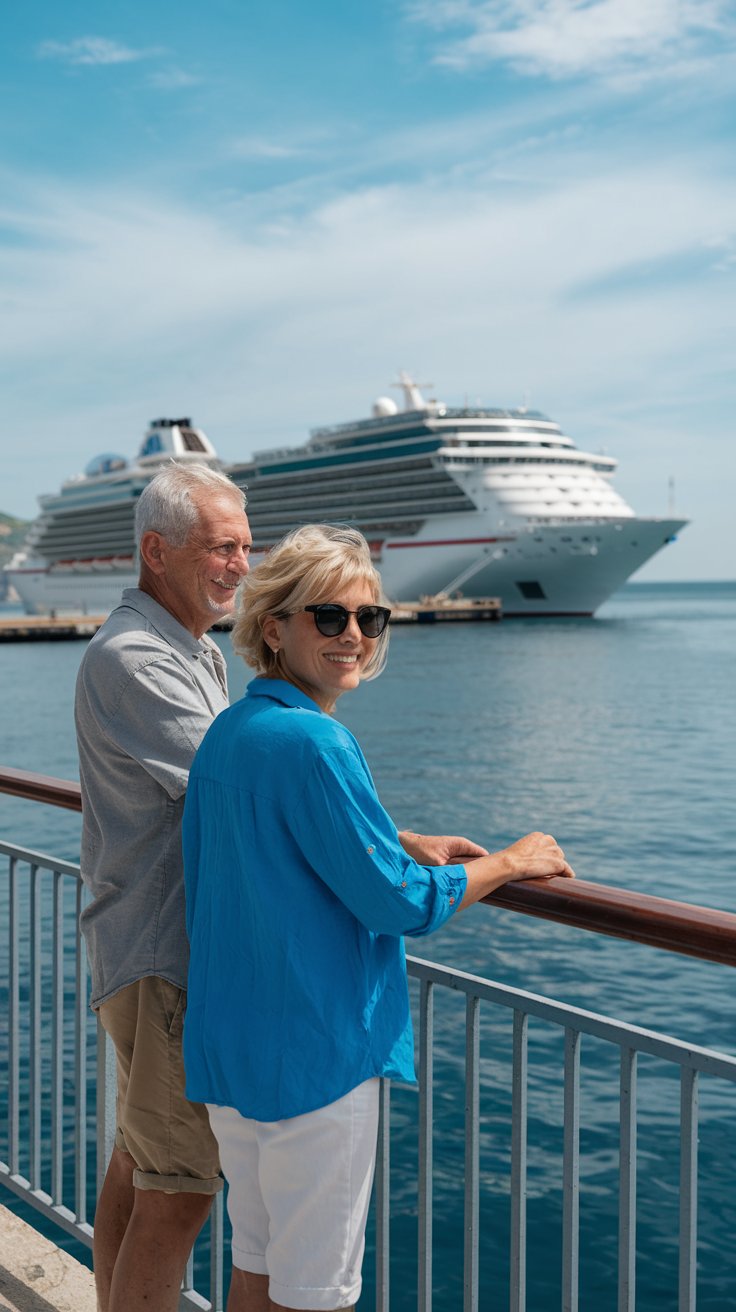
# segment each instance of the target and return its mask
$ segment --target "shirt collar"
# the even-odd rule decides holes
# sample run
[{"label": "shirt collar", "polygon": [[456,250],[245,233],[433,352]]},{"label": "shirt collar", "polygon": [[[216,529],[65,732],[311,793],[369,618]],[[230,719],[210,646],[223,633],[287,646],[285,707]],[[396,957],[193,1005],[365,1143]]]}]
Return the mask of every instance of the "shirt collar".
[{"label": "shirt collar", "polygon": [[309,696],[285,679],[271,679],[258,676],[249,683],[246,690],[246,697],[262,697],[269,698],[290,707],[304,709],[323,714],[322,708]]},{"label": "shirt collar", "polygon": [[127,588],[122,591],[121,605],[139,612],[165,640],[182,653],[199,657],[203,651],[210,651],[214,648],[219,656],[219,648],[206,634],[200,639],[195,638],[172,614],[149,594],[138,588]]}]

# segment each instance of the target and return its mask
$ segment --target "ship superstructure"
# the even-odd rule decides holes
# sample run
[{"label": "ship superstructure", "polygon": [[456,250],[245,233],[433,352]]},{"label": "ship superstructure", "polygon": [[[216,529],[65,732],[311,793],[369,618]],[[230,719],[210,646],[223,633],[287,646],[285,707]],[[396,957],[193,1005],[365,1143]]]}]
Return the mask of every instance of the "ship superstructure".
[{"label": "ship superstructure", "polygon": [[119,601],[122,588],[135,584],[137,577],[134,536],[134,513],[138,496],[157,470],[168,460],[203,462],[218,467],[220,463],[209,439],[186,418],[162,419],[152,421],[143,439],[137,458],[130,462],[123,456],[107,453],[94,457],[83,473],[66,480],[59,493],[39,496],[41,513],[30,530],[22,551],[16,554],[6,570],[28,613],[72,613],[98,615],[107,613]]},{"label": "ship superstructure", "polygon": [[[259,451],[249,460],[232,464],[224,471],[247,492],[255,556],[269,549],[288,529],[307,522],[345,522],[360,528],[369,541],[389,599],[406,601],[439,593],[501,597],[505,614],[590,614],[685,524],[683,519],[639,519],[611,484],[617,462],[610,456],[580,451],[557,423],[536,410],[472,407],[454,408],[424,397],[419,385],[403,373],[397,382],[405,400],[402,410],[389,396],[377,399],[371,418],[314,430],[303,446]],[[119,457],[101,457],[81,478],[67,482],[58,497],[42,497],[42,513],[29,538],[25,580],[14,561],[13,581],[28,608],[106,610],[116,603],[121,588],[134,580],[132,518],[136,498],[163,458],[218,460],[204,434],[184,420],[152,424],[136,461],[129,466]],[[45,581],[32,579],[41,568]]]}]

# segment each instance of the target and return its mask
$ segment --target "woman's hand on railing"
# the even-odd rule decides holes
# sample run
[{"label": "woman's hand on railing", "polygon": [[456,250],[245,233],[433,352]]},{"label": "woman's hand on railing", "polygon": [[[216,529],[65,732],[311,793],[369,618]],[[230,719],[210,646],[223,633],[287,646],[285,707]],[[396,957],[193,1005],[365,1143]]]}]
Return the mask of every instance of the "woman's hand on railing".
[{"label": "woman's hand on railing", "polygon": [[531,832],[503,850],[466,863],[468,882],[460,910],[493,893],[508,883],[528,879],[560,876],[574,878],[574,872],[565,857],[563,850],[551,835],[540,832]]}]

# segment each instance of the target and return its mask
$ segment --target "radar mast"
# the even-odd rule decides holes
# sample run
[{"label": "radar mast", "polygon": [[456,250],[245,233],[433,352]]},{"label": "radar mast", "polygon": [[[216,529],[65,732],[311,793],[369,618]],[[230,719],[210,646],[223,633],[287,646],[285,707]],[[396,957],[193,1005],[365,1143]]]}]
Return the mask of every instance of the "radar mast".
[{"label": "radar mast", "polygon": [[398,381],[391,384],[391,388],[402,389],[404,397],[404,407],[405,411],[426,410],[430,408],[429,404],[423,397],[420,388],[430,388],[434,385],[428,382],[418,383],[406,371],[399,371]]}]

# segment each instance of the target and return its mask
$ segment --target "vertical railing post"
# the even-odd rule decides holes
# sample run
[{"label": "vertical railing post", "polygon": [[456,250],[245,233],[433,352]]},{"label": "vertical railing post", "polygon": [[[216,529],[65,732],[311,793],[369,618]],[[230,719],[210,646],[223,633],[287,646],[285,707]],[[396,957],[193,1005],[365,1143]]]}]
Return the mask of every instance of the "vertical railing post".
[{"label": "vertical railing post", "polygon": [[433,1202],[432,1178],[433,1170],[433,1040],[434,986],[431,981],[422,980],[420,991],[419,1080],[419,1151],[418,1174],[418,1312],[432,1312],[432,1254],[433,1232],[432,1222]]},{"label": "vertical railing post", "polygon": [[20,1164],[19,1123],[20,1055],[19,1030],[19,950],[19,898],[17,860],[11,856],[9,864],[9,1007],[8,1041],[8,1159],[11,1175],[18,1175]]},{"label": "vertical railing post", "polygon": [[63,889],[61,873],[54,869],[53,876],[52,936],[52,1021],[51,1034],[52,1050],[51,1073],[52,1086],[51,1103],[51,1195],[56,1205],[63,1202],[63,1153],[64,1137],[63,1130],[64,1098],[63,1093],[64,1053],[63,1018],[64,1006],[64,945],[63,922]]},{"label": "vertical railing post", "polygon": [[192,1249],[188,1256],[182,1281],[180,1300],[180,1308],[183,1303],[186,1307],[186,1300],[181,1296],[190,1294],[193,1290],[194,1274],[194,1254]]},{"label": "vertical railing post", "polygon": [[376,1279],[376,1312],[389,1312],[390,1284],[390,1081],[383,1078],[380,1082],[378,1144],[375,1183],[375,1207]]},{"label": "vertical railing post", "polygon": [[635,1312],[636,1269],[636,1205],[637,1183],[637,1052],[629,1047],[622,1047],[620,1062],[620,1122],[619,1177],[618,1312]]},{"label": "vertical railing post", "polygon": [[579,1284],[579,1139],[580,1117],[580,1032],[571,1028],[565,1028],[564,1116],[563,1145],[563,1243],[562,1266],[562,1312],[578,1312]]},{"label": "vertical railing post", "polygon": [[212,1312],[223,1312],[224,1306],[224,1283],[223,1278],[224,1256],[224,1192],[220,1191],[215,1196],[210,1217],[210,1299]]},{"label": "vertical railing post", "polygon": [[30,868],[30,931],[29,935],[30,955],[30,1022],[29,1026],[30,1062],[29,1101],[29,1137],[30,1159],[29,1180],[33,1189],[38,1190],[41,1186],[41,1076],[42,1066],[41,1043],[41,963],[42,949],[41,926],[42,922],[41,899],[41,875],[38,865],[32,864]]},{"label": "vertical railing post", "polygon": [[510,1312],[526,1312],[526,1233],[528,1070],[528,1014],[515,1010],[513,1030],[511,1186]]},{"label": "vertical railing post", "polygon": [[679,1287],[678,1312],[696,1312],[697,1222],[698,1117],[699,1101],[698,1072],[685,1066],[681,1072],[680,1183]]},{"label": "vertical railing post", "polygon": [[465,1195],[464,1218],[464,1291],[463,1312],[478,1312],[479,1194],[479,1062],[480,1000],[476,995],[468,994],[466,1000],[465,1108]]}]

